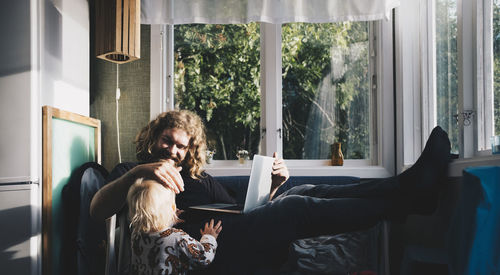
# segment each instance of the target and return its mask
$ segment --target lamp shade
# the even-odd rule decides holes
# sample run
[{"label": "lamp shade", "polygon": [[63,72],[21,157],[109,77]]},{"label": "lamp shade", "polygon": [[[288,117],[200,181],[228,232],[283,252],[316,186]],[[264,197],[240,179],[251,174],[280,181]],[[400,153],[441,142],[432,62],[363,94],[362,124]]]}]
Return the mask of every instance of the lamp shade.
[{"label": "lamp shade", "polygon": [[96,0],[96,31],[96,35],[95,39],[96,43],[96,57],[119,64],[130,62],[140,58],[140,0]]}]

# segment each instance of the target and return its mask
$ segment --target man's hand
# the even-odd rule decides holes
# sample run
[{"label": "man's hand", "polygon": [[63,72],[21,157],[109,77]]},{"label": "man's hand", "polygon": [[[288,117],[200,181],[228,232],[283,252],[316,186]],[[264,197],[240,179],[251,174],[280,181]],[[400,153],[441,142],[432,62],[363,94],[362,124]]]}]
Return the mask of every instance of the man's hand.
[{"label": "man's hand", "polygon": [[184,183],[181,176],[179,172],[183,169],[180,167],[176,167],[174,161],[170,160],[161,160],[161,161],[153,163],[142,164],[135,167],[129,172],[137,178],[142,177],[152,179],[157,181],[164,186],[173,190],[177,194],[184,191]]},{"label": "man's hand", "polygon": [[218,236],[222,229],[221,221],[219,220],[217,224],[215,226],[214,224],[214,220],[212,219],[211,218],[210,223],[207,222],[204,229],[200,229],[201,236],[202,235],[208,234],[214,236],[216,240]]},{"label": "man's hand", "polygon": [[92,199],[90,207],[90,215],[97,220],[104,220],[116,213],[122,208],[126,201],[127,194],[131,185],[139,178],[146,178],[158,181],[161,184],[177,193],[184,191],[184,183],[179,172],[181,168],[175,166],[175,162],[171,160],[162,160],[155,163],[150,163],[138,165],[133,168],[119,178],[105,185],[100,189],[97,192]]},{"label": "man's hand", "polygon": [[288,180],[289,176],[289,172],[287,168],[283,159],[279,158],[277,152],[274,152],[273,157],[275,158],[272,169],[273,169],[272,174],[272,180],[270,198],[271,200],[274,196],[274,195],[279,187]]}]

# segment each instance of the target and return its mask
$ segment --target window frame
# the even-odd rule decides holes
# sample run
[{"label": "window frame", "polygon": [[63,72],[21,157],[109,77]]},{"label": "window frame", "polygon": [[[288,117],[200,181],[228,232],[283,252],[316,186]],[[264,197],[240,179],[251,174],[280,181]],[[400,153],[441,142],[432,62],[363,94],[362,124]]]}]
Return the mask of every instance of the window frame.
[{"label": "window frame", "polygon": [[[430,133],[430,125],[436,125],[436,116],[433,95],[435,79],[434,75],[435,69],[435,63],[431,61],[435,55],[435,47],[425,47],[429,40],[433,41],[433,31],[434,27],[433,20],[428,20],[434,16],[434,10],[426,7],[431,0],[411,1],[401,3],[400,7],[395,9],[395,48],[396,62],[395,66],[396,76],[396,91],[402,91],[396,93],[397,141],[397,172],[401,172],[415,162],[423,149],[426,139]],[[422,115],[424,111],[428,112],[428,116]],[[426,69],[429,73],[425,75]],[[433,46],[434,42],[429,44]]]},{"label": "window frame", "polygon": [[[354,176],[365,178],[376,178],[394,176],[395,167],[394,111],[393,64],[393,21],[379,20],[370,25],[372,44],[378,51],[372,49],[370,55],[377,60],[369,63],[376,65],[371,69],[377,72],[373,78],[373,88],[372,97],[376,102],[376,107],[372,116],[376,121],[372,130],[374,134],[371,138],[373,144],[371,154],[378,158],[370,160],[345,160],[342,167],[330,166],[329,160],[285,160],[291,176],[329,176],[333,175]],[[262,154],[271,156],[273,152],[277,152],[281,157],[283,149],[282,136],[280,132],[282,128],[282,107],[281,24],[261,23],[261,95],[261,120]],[[174,108],[173,99],[174,92],[173,83],[173,25],[151,25],[151,69],[151,104],[150,115],[152,119],[160,113]],[[239,164],[237,160],[215,160],[204,168],[213,176],[236,175],[249,175],[251,166],[251,160],[244,165]]]},{"label": "window frame", "polygon": [[[476,73],[478,81],[476,82],[477,104],[477,121],[484,121],[485,124],[477,123],[477,129],[478,135],[476,145],[476,155],[487,155],[491,154],[491,150],[490,138],[493,134],[494,124],[494,119],[493,115],[494,109],[493,86],[494,81],[493,38],[493,0],[484,0],[482,1],[477,1],[476,16],[476,38],[481,37],[483,39],[475,39],[476,43],[475,48],[475,59],[477,71]],[[477,62],[477,60],[482,60],[482,62]],[[485,149],[489,147],[490,149]]]},{"label": "window frame", "polygon": [[[436,85],[435,8],[435,0],[403,2],[396,10],[396,71],[402,73],[396,76],[396,90],[403,90],[395,96],[398,103],[397,112],[398,139],[397,152],[397,171],[401,172],[416,161],[422,150],[426,140],[436,122]],[[491,155],[491,149],[486,149],[489,145],[489,138],[492,134],[493,128],[493,102],[492,98],[493,82],[493,53],[491,48],[492,30],[492,0],[477,0],[473,1],[457,0],[457,32],[459,113],[470,110],[474,111],[470,126],[464,127],[463,117],[458,120],[460,130],[459,139],[460,156],[458,160],[453,161],[450,171],[450,176],[461,176],[462,171],[466,166],[489,165],[500,165],[500,156]],[[418,11],[418,19],[410,16]],[[464,64],[474,64],[471,66],[464,66]],[[407,102],[412,102],[410,107]]]}]

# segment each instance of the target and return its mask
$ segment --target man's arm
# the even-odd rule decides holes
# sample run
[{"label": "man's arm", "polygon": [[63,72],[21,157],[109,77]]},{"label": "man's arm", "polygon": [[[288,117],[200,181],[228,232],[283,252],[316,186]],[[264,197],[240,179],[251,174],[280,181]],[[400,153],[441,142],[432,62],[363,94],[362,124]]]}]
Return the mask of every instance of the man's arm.
[{"label": "man's arm", "polygon": [[134,183],[137,178],[133,173],[132,169],[123,175],[119,178],[103,186],[94,196],[91,202],[90,209],[90,216],[97,220],[104,220],[110,217],[118,212],[122,208],[125,203],[128,191],[130,186]]},{"label": "man's arm", "polygon": [[120,210],[125,203],[129,188],[138,178],[148,178],[156,180],[160,183],[178,193],[184,190],[184,184],[179,172],[182,168],[174,166],[172,161],[166,161],[138,165],[136,166],[117,179],[103,186],[93,197],[90,207],[90,214],[94,219],[101,220],[107,219]]},{"label": "man's arm", "polygon": [[283,159],[279,158],[277,152],[276,152],[272,155],[275,159],[274,164],[273,162],[272,181],[270,195],[269,200],[272,200],[280,186],[285,183],[288,179],[289,177],[289,173],[288,168],[287,168]]}]

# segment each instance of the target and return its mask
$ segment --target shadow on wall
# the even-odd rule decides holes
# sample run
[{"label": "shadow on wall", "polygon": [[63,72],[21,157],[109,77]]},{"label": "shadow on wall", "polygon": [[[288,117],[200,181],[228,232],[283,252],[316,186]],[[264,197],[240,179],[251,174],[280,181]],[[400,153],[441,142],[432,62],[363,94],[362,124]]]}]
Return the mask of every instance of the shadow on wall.
[{"label": "shadow on wall", "polygon": [[29,255],[29,250],[31,237],[34,237],[31,224],[32,220],[32,213],[38,213],[38,209],[33,210],[32,206],[26,205],[28,206],[23,206],[6,209],[0,211],[0,219],[2,222],[2,238],[0,238],[0,252],[1,274],[30,274],[32,266],[37,266],[32,262],[37,260],[24,255]]},{"label": "shadow on wall", "polygon": [[[68,239],[65,239],[67,228],[67,222],[65,219],[65,210],[72,210],[70,209],[66,209],[63,200],[63,187],[68,184],[72,173],[79,167],[85,163],[93,160],[95,157],[93,153],[89,151],[89,147],[82,137],[76,136],[71,142],[69,152],[70,172],[63,178],[59,179],[57,185],[53,186],[52,197],[52,233],[51,248],[52,270],[52,274],[63,274],[63,268],[68,256],[64,248],[69,246],[67,245]],[[72,213],[75,215],[79,215],[79,213]]]},{"label": "shadow on wall", "polygon": [[2,37],[2,41],[0,44],[0,77],[11,75],[30,70],[30,1],[24,0],[20,1],[2,1],[2,7],[0,10],[0,37]]},{"label": "shadow on wall", "polygon": [[43,61],[40,65],[43,79],[42,83],[42,99],[45,105],[50,105],[58,108],[75,112],[84,115],[89,115],[89,110],[88,102],[89,94],[89,32],[88,1],[82,0],[46,0],[39,4],[43,6],[40,18],[42,23],[41,36],[40,54]]}]

